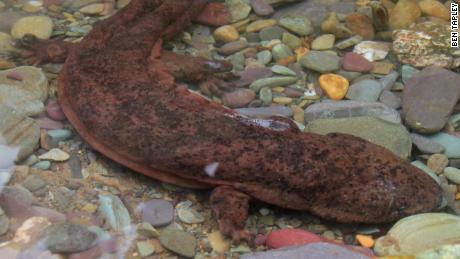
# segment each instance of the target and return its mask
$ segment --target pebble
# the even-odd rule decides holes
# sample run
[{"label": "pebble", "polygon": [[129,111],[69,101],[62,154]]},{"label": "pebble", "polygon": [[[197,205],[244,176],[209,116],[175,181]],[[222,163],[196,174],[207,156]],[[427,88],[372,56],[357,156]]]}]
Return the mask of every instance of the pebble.
[{"label": "pebble", "polygon": [[402,65],[401,68],[401,78],[403,83],[406,84],[409,80],[411,78],[421,70],[419,70],[409,65]]},{"label": "pebble", "polygon": [[290,48],[286,45],[281,43],[276,45],[272,48],[272,55],[275,60],[275,61],[279,62],[280,61],[285,60],[289,58],[294,56],[294,54]]},{"label": "pebble", "polygon": [[66,223],[61,223],[59,224],[54,224],[47,228],[44,240],[44,244],[47,249],[54,253],[73,253],[83,251],[88,249],[95,245],[96,238],[97,238],[96,234],[90,231],[87,226],[82,225],[78,224]]},{"label": "pebble", "polygon": [[391,45],[392,44],[387,42],[369,41],[361,41],[361,42],[355,45],[354,48],[353,52],[354,52],[361,55],[365,58],[371,62],[385,59],[385,58],[390,50]]},{"label": "pebble", "polygon": [[347,52],[344,56],[342,60],[342,65],[343,69],[347,71],[360,72],[368,72],[372,70],[373,66],[373,64],[366,59],[360,55],[353,52]]},{"label": "pebble", "polygon": [[188,224],[196,224],[201,223],[205,220],[203,216],[197,211],[193,208],[191,206],[191,202],[187,201],[183,202],[182,202],[177,205],[176,204],[177,212],[178,216],[181,221]]},{"label": "pebble", "polygon": [[235,111],[241,115],[243,115],[252,118],[267,118],[273,116],[291,117],[293,114],[293,112],[291,108],[279,105],[275,105],[277,106],[262,107],[254,108],[245,108],[235,109]]},{"label": "pebble", "polygon": [[19,88],[15,85],[5,84],[0,84],[0,99],[2,100],[2,104],[10,108],[15,111],[16,115],[21,116],[35,116],[41,114],[46,109],[41,101],[36,99],[29,91]]},{"label": "pebble", "polygon": [[373,62],[373,67],[371,71],[371,73],[376,74],[387,75],[391,73],[394,69],[395,68],[394,64],[386,62]]},{"label": "pebble", "polygon": [[221,26],[226,25],[230,23],[232,19],[232,15],[229,9],[224,4],[216,2],[212,2],[207,4],[195,20],[196,21],[203,24],[211,26]]},{"label": "pebble", "polygon": [[99,195],[99,204],[100,202],[99,210],[99,214],[104,218],[106,223],[112,230],[127,233],[131,227],[131,218],[129,212],[119,197],[114,195]]},{"label": "pebble", "polygon": [[72,131],[67,129],[60,129],[56,130],[50,130],[46,132],[47,141],[48,145],[52,148],[54,148],[58,146],[60,142],[65,141],[71,138],[72,136]]},{"label": "pebble", "polygon": [[374,31],[373,23],[371,18],[365,14],[357,12],[348,15],[346,19],[346,26],[356,35],[362,36],[364,40],[371,40],[373,39],[375,34]]},{"label": "pebble", "polygon": [[277,104],[288,105],[292,103],[293,101],[293,99],[289,97],[278,96],[273,98],[273,102]]},{"label": "pebble", "polygon": [[341,50],[354,46],[360,43],[363,39],[361,36],[357,35],[354,36],[346,39],[345,39],[337,43],[336,43],[335,47]]},{"label": "pebble", "polygon": [[230,249],[230,241],[224,237],[220,231],[215,231],[213,232],[208,234],[208,239],[211,245],[212,249],[218,253],[222,254],[226,252]]},{"label": "pebble", "polygon": [[460,184],[460,169],[453,167],[445,167],[443,171],[444,175],[446,176],[448,180],[456,184]]},{"label": "pebble", "polygon": [[440,2],[435,0],[423,0],[418,3],[418,4],[422,13],[427,15],[430,16],[440,18],[444,20],[449,21],[451,18],[450,14],[450,10]]},{"label": "pebble", "polygon": [[433,134],[429,135],[425,135],[425,137],[432,141],[433,141],[443,146],[445,150],[444,153],[448,158],[460,158],[460,138],[452,135],[440,132],[440,133]]},{"label": "pebble", "polygon": [[455,244],[460,242],[460,217],[445,213],[425,213],[407,217],[400,220],[390,229],[386,235],[376,240],[374,250],[378,256],[389,256],[414,255],[429,249],[435,248],[442,245]]},{"label": "pebble", "polygon": [[37,244],[37,242],[43,235],[44,230],[48,228],[52,224],[49,220],[43,217],[31,217],[23,222],[19,228],[16,231],[12,240],[13,242],[21,247],[27,247],[32,245]]},{"label": "pebble", "polygon": [[39,156],[39,159],[43,160],[47,160],[60,162],[68,160],[70,156],[69,154],[65,152],[58,148],[54,148]]},{"label": "pebble", "polygon": [[331,243],[321,242],[316,243],[312,243],[301,246],[295,246],[283,249],[270,250],[265,252],[259,252],[246,254],[240,257],[243,259],[262,259],[285,258],[289,259],[300,258],[310,258],[333,259],[337,258],[346,259],[369,259],[374,257],[368,253],[369,255],[350,249],[344,246],[338,245]]},{"label": "pebble", "polygon": [[142,235],[146,237],[152,238],[156,238],[160,236],[160,232],[156,229],[150,224],[146,222],[142,222],[137,225],[137,232]]},{"label": "pebble", "polygon": [[449,163],[448,158],[448,157],[442,154],[432,154],[428,159],[427,163],[427,167],[434,171],[438,175],[442,173],[445,167],[447,167],[448,163]]},{"label": "pebble", "polygon": [[272,103],[273,97],[272,91],[271,88],[267,87],[265,87],[261,89],[259,93],[259,98],[262,102],[263,104],[268,106],[269,105]]},{"label": "pebble", "polygon": [[418,19],[421,15],[421,11],[418,4],[416,0],[401,0],[397,2],[397,3],[390,13],[389,18],[389,24],[391,29],[403,29],[408,27]]},{"label": "pebble", "polygon": [[36,168],[42,170],[46,170],[50,169],[51,165],[51,162],[49,161],[40,161],[32,165],[33,168]]},{"label": "pebble", "polygon": [[245,40],[237,40],[239,41],[235,41],[224,44],[223,46],[217,49],[217,52],[223,55],[227,56],[235,53],[244,49],[248,46],[248,42]]},{"label": "pebble", "polygon": [[378,100],[381,93],[383,89],[381,85],[378,81],[374,80],[366,79],[365,80],[361,80],[351,85],[346,95],[347,98],[351,100],[359,101],[363,101],[374,102]]},{"label": "pebble", "polygon": [[381,94],[379,98],[379,101],[384,104],[391,108],[395,109],[399,109],[402,105],[402,101],[401,97],[390,91],[386,90],[384,90]]},{"label": "pebble", "polygon": [[288,32],[284,32],[282,35],[281,40],[283,44],[287,45],[290,49],[295,51],[296,50],[300,48],[302,44],[302,40],[298,37]]},{"label": "pebble", "polygon": [[321,237],[313,233],[299,229],[294,229],[287,228],[271,232],[267,237],[266,243],[269,248],[274,249],[279,249],[277,248],[306,244],[318,242],[322,242],[323,240]]},{"label": "pebble", "polygon": [[283,27],[295,33],[300,36],[306,36],[312,33],[313,31],[313,26],[311,22],[308,17],[301,15],[288,15],[279,19],[279,24]]},{"label": "pebble", "polygon": [[66,119],[66,117],[57,101],[53,100],[51,100],[47,102],[46,106],[46,110],[48,117],[54,120],[58,121],[62,121]]},{"label": "pebble", "polygon": [[272,77],[268,78],[264,78],[255,81],[248,87],[255,92],[259,92],[263,87],[271,87],[282,86],[292,84],[296,82],[298,78],[294,77]]},{"label": "pebble", "polygon": [[296,73],[292,70],[284,66],[279,65],[275,65],[271,67],[272,72],[278,74],[286,76],[296,76]]},{"label": "pebble", "polygon": [[189,258],[194,257],[196,253],[197,241],[195,237],[188,233],[174,228],[172,227],[168,227],[162,231],[160,238],[160,242],[163,246],[172,251],[182,256]]},{"label": "pebble", "polygon": [[44,102],[48,96],[48,90],[49,86],[47,77],[40,68],[35,67],[31,66],[22,66],[11,69],[0,71],[0,85],[9,85],[13,87],[18,88],[27,92],[31,95],[31,98]]},{"label": "pebble", "polygon": [[13,46],[13,41],[12,37],[8,34],[3,32],[0,32],[0,53],[3,54],[7,54],[15,51],[16,50]]},{"label": "pebble", "polygon": [[[240,78],[238,82],[238,86],[240,87],[244,87],[248,86],[255,81],[264,78],[268,78],[272,76],[272,72],[270,68],[261,67],[258,67],[254,68],[247,68],[243,71],[239,73],[238,74]],[[271,57],[271,53],[268,51],[270,53],[270,57]]]},{"label": "pebble", "polygon": [[218,28],[214,31],[213,35],[216,40],[226,42],[230,42],[235,41],[239,39],[239,34],[235,27],[234,27],[230,25],[225,25]]},{"label": "pebble", "polygon": [[7,215],[5,213],[1,207],[0,208],[0,236],[3,235],[8,232],[9,228],[9,219]]},{"label": "pebble", "polygon": [[36,174],[31,174],[26,178],[22,184],[25,188],[32,192],[34,192],[45,187],[47,184],[42,177]]},{"label": "pebble", "polygon": [[452,244],[454,245],[443,245],[443,246],[428,250],[420,253],[416,255],[416,259],[436,259],[440,258],[444,259],[451,258],[460,258],[460,245],[456,244]]},{"label": "pebble", "polygon": [[429,139],[422,135],[420,135],[416,133],[411,133],[411,138],[414,145],[422,152],[427,154],[442,153],[443,153],[445,149],[444,146]]},{"label": "pebble", "polygon": [[335,35],[333,34],[324,34],[315,38],[311,44],[311,49],[314,50],[325,50],[332,49],[334,45],[335,39]]},{"label": "pebble", "polygon": [[223,104],[231,108],[239,108],[247,106],[251,101],[253,101],[256,95],[254,91],[249,89],[238,89],[232,92],[226,92],[222,97]]},{"label": "pebble", "polygon": [[251,0],[251,5],[255,13],[259,16],[268,16],[274,13],[274,10],[272,6],[268,4],[265,0]]},{"label": "pebble", "polygon": [[403,92],[403,101],[402,105],[406,123],[414,130],[421,133],[434,133],[440,131],[446,125],[447,121],[460,97],[460,88],[458,84],[460,80],[460,75],[449,70],[437,67],[427,67],[412,77],[407,83]]},{"label": "pebble", "polygon": [[53,29],[53,23],[51,19],[47,16],[28,16],[22,18],[15,22],[11,29],[11,33],[12,37],[16,39],[20,39],[26,34],[31,34],[41,39],[50,39]]},{"label": "pebble", "polygon": [[278,39],[278,40],[282,38],[283,33],[287,32],[286,31],[286,30],[280,27],[275,25],[275,26],[266,27],[259,31],[259,34],[260,40],[265,41],[269,41]]},{"label": "pebble", "polygon": [[393,87],[396,82],[397,78],[398,80],[399,74],[395,71],[394,71],[383,77],[378,80],[384,90],[393,90]]},{"label": "pebble", "polygon": [[36,120],[37,122],[38,120],[39,126],[41,129],[52,130],[60,129],[64,128],[64,126],[62,122],[53,120],[47,117],[41,117]]},{"label": "pebble", "polygon": [[356,239],[360,245],[367,248],[371,248],[373,247],[375,242],[372,237],[373,236],[365,235],[358,234],[357,236],[356,234]]},{"label": "pebble", "polygon": [[271,62],[272,58],[272,56],[271,51],[267,50],[262,51],[257,53],[257,58],[258,62],[264,65],[266,65]]},{"label": "pebble", "polygon": [[323,119],[311,121],[307,124],[306,131],[325,135],[333,132],[349,134],[359,137],[378,145],[385,147],[401,158],[408,158],[411,153],[411,147],[412,145],[409,133],[403,125],[388,122],[377,118],[366,116],[360,116],[362,117],[357,117],[333,119]]},{"label": "pebble", "polygon": [[2,139],[3,144],[7,144],[8,146],[17,147],[19,148],[17,156],[17,161],[21,161],[27,157],[38,147],[40,135],[40,130],[38,124],[32,119],[21,116],[17,116],[14,111],[4,105],[0,105],[0,139]]},{"label": "pebble", "polygon": [[141,204],[140,206],[142,213],[142,221],[150,223],[153,227],[161,227],[167,225],[171,223],[173,219],[174,209],[170,201],[163,200],[157,199],[153,199],[148,201]]},{"label": "pebble", "polygon": [[336,100],[340,100],[344,98],[348,90],[349,84],[349,83],[347,79],[339,75],[335,74],[324,74],[319,77],[319,83],[321,88],[327,96],[331,99]]},{"label": "pebble", "polygon": [[146,241],[141,241],[136,243],[137,251],[138,251],[140,256],[144,258],[145,257],[147,257],[151,255],[155,252],[155,248],[148,240]]},{"label": "pebble", "polygon": [[232,20],[232,22],[234,22],[242,20],[248,17],[251,11],[251,7],[247,2],[249,1],[241,0],[226,0],[226,4],[231,14]]},{"label": "pebble", "polygon": [[264,20],[258,20],[251,23],[246,27],[246,31],[247,33],[254,32],[258,32],[265,28],[271,27],[277,24],[277,21],[274,19],[266,19]]},{"label": "pebble", "polygon": [[320,73],[326,73],[333,72],[339,70],[340,66],[340,58],[336,55],[325,52],[315,51],[310,51],[300,59],[301,65],[307,68]]}]

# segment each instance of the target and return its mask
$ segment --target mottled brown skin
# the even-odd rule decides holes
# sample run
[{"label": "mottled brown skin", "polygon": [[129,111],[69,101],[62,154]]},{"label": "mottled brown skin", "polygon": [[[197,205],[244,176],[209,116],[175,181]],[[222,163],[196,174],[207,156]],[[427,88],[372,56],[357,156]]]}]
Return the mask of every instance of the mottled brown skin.
[{"label": "mottled brown skin", "polygon": [[[216,187],[210,199],[223,233],[232,236],[236,240],[247,237],[247,233],[243,230],[250,198],[291,209],[308,211],[325,219],[348,223],[381,223],[394,221],[402,217],[435,209],[441,200],[440,188],[429,176],[384,148],[350,135],[332,134],[325,136],[300,132],[290,120],[277,118],[261,121],[244,118],[227,109],[189,91],[175,81],[181,79],[195,81],[213,79],[213,71],[223,72],[229,68],[225,62],[211,62],[201,58],[183,57],[170,53],[160,54],[161,39],[169,39],[184,28],[207,2],[200,0],[181,0],[151,1],[133,0],[127,7],[99,25],[78,45],[70,50],[59,79],[59,100],[68,119],[80,134],[92,147],[121,164],[158,180],[182,186],[198,188]],[[206,166],[218,162],[216,172],[205,170]]]}]

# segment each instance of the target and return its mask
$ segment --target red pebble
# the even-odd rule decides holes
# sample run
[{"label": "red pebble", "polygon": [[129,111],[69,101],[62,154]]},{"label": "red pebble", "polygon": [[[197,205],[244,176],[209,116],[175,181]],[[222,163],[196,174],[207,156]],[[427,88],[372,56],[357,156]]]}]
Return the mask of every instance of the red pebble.
[{"label": "red pebble", "polygon": [[221,3],[217,3],[213,2],[214,3],[209,3],[195,20],[197,22],[201,23],[205,25],[214,26],[220,26],[228,24],[231,22],[231,14],[227,7]]},{"label": "red pebble", "polygon": [[286,228],[286,229],[277,230],[270,233],[267,238],[266,243],[269,248],[275,249],[283,247],[298,245],[320,242],[325,241],[321,237],[313,233],[299,229],[290,229]]},{"label": "red pebble", "polygon": [[58,121],[66,120],[65,119],[66,117],[57,101],[51,100],[50,102],[49,100],[46,106],[47,115],[52,119]]},{"label": "red pebble", "polygon": [[373,64],[365,58],[358,54],[353,52],[347,52],[343,58],[343,69],[348,71],[359,72],[367,72],[372,70],[373,66]]}]

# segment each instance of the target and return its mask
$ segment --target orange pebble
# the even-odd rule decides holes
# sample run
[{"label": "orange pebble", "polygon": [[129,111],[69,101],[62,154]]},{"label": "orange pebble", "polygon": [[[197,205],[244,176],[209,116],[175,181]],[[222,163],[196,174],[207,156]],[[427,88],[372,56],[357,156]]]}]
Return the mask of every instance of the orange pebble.
[{"label": "orange pebble", "polygon": [[357,240],[361,246],[368,248],[372,248],[374,245],[374,241],[372,237],[370,236],[358,234],[357,233],[356,238]]},{"label": "orange pebble", "polygon": [[296,61],[296,57],[294,56],[289,56],[289,57],[278,60],[277,63],[278,65],[282,65],[287,66],[287,65]]},{"label": "orange pebble", "polygon": [[344,98],[348,90],[349,84],[348,80],[345,78],[339,75],[329,73],[331,74],[324,74],[319,77],[319,83],[321,88],[330,99],[336,100],[340,100]]},{"label": "orange pebble", "polygon": [[309,52],[309,49],[304,47],[300,47],[295,50],[296,56],[297,61],[299,61],[303,56]]},{"label": "orange pebble", "polygon": [[455,198],[456,200],[460,200],[460,193],[456,193]]}]

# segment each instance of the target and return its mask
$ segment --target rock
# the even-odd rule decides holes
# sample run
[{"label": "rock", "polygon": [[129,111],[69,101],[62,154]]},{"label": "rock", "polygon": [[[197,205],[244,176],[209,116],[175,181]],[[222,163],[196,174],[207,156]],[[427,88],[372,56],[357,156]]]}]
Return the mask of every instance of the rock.
[{"label": "rock", "polygon": [[448,164],[449,162],[447,156],[446,156],[442,154],[432,154],[428,159],[427,163],[427,167],[434,171],[438,175],[442,173],[444,169]]},{"label": "rock", "polygon": [[217,252],[218,253],[222,254],[226,252],[230,249],[230,241],[223,236],[221,232],[217,231],[214,231],[214,232],[208,234],[208,239],[213,250]]},{"label": "rock", "polygon": [[25,188],[32,192],[34,192],[45,187],[47,184],[43,179],[42,177],[36,174],[32,174],[27,177],[22,184]]},{"label": "rock", "polygon": [[230,11],[226,6],[221,3],[216,2],[212,2],[207,4],[201,12],[194,20],[200,23],[211,26],[222,26],[231,23],[232,19],[232,15]]},{"label": "rock", "polygon": [[141,204],[140,206],[142,213],[142,220],[149,223],[155,227],[159,227],[167,225],[172,222],[173,218],[174,209],[172,205],[169,201],[156,199],[153,199],[148,201]]},{"label": "rock", "polygon": [[11,29],[11,33],[12,37],[16,39],[20,39],[26,34],[31,34],[41,39],[50,39],[53,29],[53,23],[51,19],[47,16],[28,16],[22,18],[15,22]]},{"label": "rock", "polygon": [[422,13],[431,16],[443,19],[444,20],[449,21],[451,18],[450,14],[450,10],[440,2],[435,0],[423,0],[418,3],[418,4]]},{"label": "rock", "polygon": [[[249,86],[252,83],[257,80],[270,77],[272,76],[272,72],[271,69],[267,68],[263,67],[265,68],[247,68],[243,71],[239,73],[240,80],[238,82],[238,86],[243,87]],[[270,57],[271,57],[271,53],[268,51],[270,53]]]},{"label": "rock", "polygon": [[346,39],[345,39],[337,43],[336,43],[335,47],[341,50],[344,49],[351,47],[361,42],[363,39],[361,36],[357,35],[354,36]]},{"label": "rock", "polygon": [[235,109],[235,111],[241,115],[243,115],[252,118],[267,118],[273,116],[291,117],[293,114],[293,112],[291,108],[283,106],[271,106],[269,107],[249,108],[245,108]]},{"label": "rock", "polygon": [[396,81],[399,76],[399,74],[395,71],[394,71],[383,77],[378,80],[384,90],[392,90],[393,87]]},{"label": "rock", "polygon": [[391,123],[377,118],[364,116],[362,117],[357,117],[333,119],[325,119],[315,120],[308,123],[305,131],[324,135],[332,132],[350,134],[359,137],[388,149],[401,158],[408,158],[411,153],[411,141],[410,136],[406,129],[403,125]]},{"label": "rock", "polygon": [[41,69],[35,67],[29,66],[22,66],[11,69],[0,71],[0,83],[3,88],[3,85],[9,85],[12,87],[23,90],[29,93],[32,99],[40,100],[42,103],[46,100],[48,96],[48,81],[45,75]]},{"label": "rock", "polygon": [[444,168],[443,172],[447,179],[455,184],[460,184],[460,169],[453,167],[448,167]]},{"label": "rock", "polygon": [[10,108],[15,111],[16,115],[21,116],[33,116],[41,114],[45,108],[42,102],[38,100],[29,92],[14,85],[4,84],[0,84],[0,100],[2,101],[2,105],[4,105]]},{"label": "rock", "polygon": [[281,43],[276,45],[272,48],[272,55],[275,60],[275,61],[280,62],[278,61],[284,60],[293,56],[294,54],[291,50],[287,45]]},{"label": "rock", "polygon": [[391,73],[394,70],[395,66],[394,64],[387,62],[373,62],[373,67],[371,71],[371,73],[376,74],[387,75]]},{"label": "rock", "polygon": [[292,84],[296,82],[298,78],[294,77],[272,77],[270,78],[265,78],[254,81],[254,82],[248,87],[255,92],[259,92],[263,87],[271,87],[282,86]]},{"label": "rock", "polygon": [[271,250],[264,252],[251,253],[241,256],[241,259],[270,259],[274,258],[293,259],[333,259],[337,258],[346,259],[368,259],[374,256],[364,254],[354,250],[348,249],[344,246],[323,242],[319,242],[317,243],[313,243],[301,246],[295,246],[281,249]]},{"label": "rock", "polygon": [[187,201],[179,203],[176,207],[178,216],[181,221],[187,224],[196,224],[201,223],[204,221],[204,217],[198,212],[193,208],[191,207],[192,203],[188,201]]},{"label": "rock", "polygon": [[411,161],[411,166],[412,165],[420,169],[428,175],[436,182],[437,182],[440,186],[441,182],[439,178],[433,170],[432,170],[423,163],[423,162],[417,160],[412,162]]},{"label": "rock", "polygon": [[349,84],[348,80],[345,78],[339,75],[333,74],[324,74],[319,77],[319,83],[321,88],[327,96],[331,99],[336,100],[340,100],[344,98],[348,90]]},{"label": "rock", "polygon": [[452,135],[440,132],[435,134],[429,135],[425,135],[425,137],[434,142],[439,144],[443,146],[445,150],[444,153],[448,158],[460,158],[460,138],[457,137]]},{"label": "rock", "polygon": [[313,32],[313,26],[311,22],[306,16],[298,15],[288,15],[278,20],[279,24],[283,27],[301,36],[306,36]]},{"label": "rock", "polygon": [[50,130],[46,132],[46,141],[48,145],[50,148],[54,148],[58,147],[60,142],[65,141],[71,138],[72,137],[72,133],[71,131],[66,129],[61,129],[63,130]]},{"label": "rock", "polygon": [[346,19],[346,26],[351,29],[352,32],[356,35],[362,36],[364,40],[372,40],[374,37],[374,29],[372,21],[372,19],[368,16],[362,13],[356,12],[348,15]]},{"label": "rock", "polygon": [[444,245],[460,243],[460,217],[444,213],[425,213],[407,217],[400,220],[392,227],[386,235],[377,239],[374,249],[377,255],[382,256],[414,255],[429,249],[435,248]]},{"label": "rock", "polygon": [[390,91],[386,90],[384,90],[381,94],[379,98],[379,101],[384,104],[391,108],[395,109],[399,109],[401,107],[402,103],[402,99],[397,95]]},{"label": "rock", "polygon": [[346,95],[347,98],[351,100],[359,101],[363,101],[374,102],[378,100],[380,95],[382,91],[382,87],[380,83],[378,81],[365,79],[366,80],[361,80],[351,85]]},{"label": "rock", "polygon": [[340,58],[337,56],[329,53],[317,51],[310,51],[300,59],[301,65],[307,68],[320,73],[326,73],[333,72],[339,70],[340,66]]},{"label": "rock", "polygon": [[400,30],[395,30],[393,33],[393,43],[392,47],[399,61],[405,64],[409,64],[416,67],[426,67],[431,65],[448,68],[455,68],[460,66],[460,60],[458,48],[450,48],[450,26],[447,24],[441,24],[429,21],[415,24],[408,29]]},{"label": "rock", "polygon": [[169,227],[162,231],[160,238],[160,242],[163,246],[172,251],[182,256],[189,258],[194,257],[196,252],[197,241],[195,237],[186,232]]},{"label": "rock", "polygon": [[277,24],[277,21],[274,19],[267,19],[263,20],[257,20],[251,23],[247,26],[246,31],[248,33],[253,32],[257,32],[263,30],[263,29],[271,27]]},{"label": "rock", "polygon": [[137,245],[137,249],[141,257],[147,257],[151,255],[155,252],[155,247],[147,240],[148,241],[143,241],[137,242],[136,247]]},{"label": "rock", "polygon": [[417,20],[421,15],[421,11],[418,5],[416,0],[400,0],[395,6],[390,13],[389,18],[389,24],[391,29],[401,29],[406,28]]},{"label": "rock", "polygon": [[51,130],[62,129],[64,128],[64,126],[61,122],[53,120],[47,117],[41,117],[37,119],[37,120],[41,129]]},{"label": "rock", "polygon": [[342,65],[343,69],[347,71],[360,72],[368,72],[372,70],[373,66],[374,65],[365,58],[360,55],[353,52],[347,52],[344,56],[342,60]]},{"label": "rock", "polygon": [[267,3],[265,0],[251,0],[251,5],[255,13],[260,16],[268,16],[274,13],[274,10],[272,6],[268,4]]},{"label": "rock", "polygon": [[60,162],[68,160],[70,156],[69,154],[63,151],[58,148],[54,148],[52,149],[46,153],[39,156],[39,159],[46,160],[55,161]]},{"label": "rock", "polygon": [[272,91],[271,88],[267,87],[263,87],[259,92],[259,98],[262,102],[263,104],[268,106],[269,105],[272,103],[273,97]]},{"label": "rock", "polygon": [[284,66],[278,65],[274,65],[276,66],[271,67],[272,72],[278,74],[288,76],[296,76],[296,73],[292,70]]},{"label": "rock", "polygon": [[394,123],[401,123],[401,119],[399,113],[395,110],[388,107],[380,103],[374,102],[365,102],[345,100],[344,101],[332,102],[322,102],[313,104],[309,106],[305,109],[305,119],[307,122],[319,119],[325,119],[344,118],[351,117],[370,116],[375,117]]},{"label": "rock", "polygon": [[325,50],[332,49],[334,45],[335,39],[335,35],[333,34],[325,34],[320,36],[319,36],[312,41],[311,48],[313,50]]},{"label": "rock", "polygon": [[322,242],[323,240],[321,237],[313,233],[299,229],[294,229],[287,228],[271,232],[267,237],[266,243],[269,248],[274,249],[290,246],[300,245],[318,242]]},{"label": "rock", "polygon": [[[272,58],[272,56],[271,51],[267,50],[263,50],[265,51],[258,52],[257,55],[257,61],[262,64],[265,65],[266,65],[271,62]],[[249,82],[252,83],[252,82],[253,81]],[[259,77],[258,79],[260,79]]]},{"label": "rock", "polygon": [[379,60],[383,60],[387,55],[390,49],[391,45],[391,44],[386,42],[368,41],[363,41],[355,45],[353,52],[354,52],[361,55],[368,60],[372,62],[375,61]]},{"label": "rock", "polygon": [[3,32],[0,32],[0,54],[7,54],[13,52],[17,51],[16,50],[13,46],[13,41],[12,37],[8,34]]},{"label": "rock", "polygon": [[99,195],[99,202],[100,204],[99,209],[99,213],[106,221],[106,223],[112,230],[127,233],[131,227],[131,218],[129,212],[123,203],[120,198],[114,195]]},{"label": "rock", "polygon": [[90,4],[80,8],[79,12],[80,12],[87,15],[97,15],[102,13],[106,9],[106,5],[103,3],[93,3],[95,4]]},{"label": "rock", "polygon": [[247,106],[254,99],[256,95],[254,91],[249,89],[238,89],[232,92],[227,92],[223,94],[222,98],[223,104],[231,108],[239,108]]},{"label": "rock", "polygon": [[137,225],[137,232],[142,235],[147,237],[151,237],[156,238],[160,236],[160,235],[159,231],[155,229],[152,225],[146,222],[143,222]]},{"label": "rock", "polygon": [[436,67],[428,67],[423,70],[412,77],[407,83],[403,92],[403,111],[406,122],[411,128],[418,132],[425,133],[433,133],[442,129],[446,123],[460,97],[460,86],[458,83],[460,80],[460,75],[445,69]]},{"label": "rock", "polygon": [[261,41],[269,41],[279,39],[281,39],[282,35],[286,32],[286,30],[280,27],[275,25],[275,26],[266,27],[259,31],[259,36]]},{"label": "rock", "polygon": [[44,230],[48,228],[52,224],[48,219],[41,217],[31,217],[23,222],[21,226],[17,229],[12,240],[15,244],[21,247],[28,247],[35,244],[40,240],[43,235]]},{"label": "rock", "polygon": [[440,247],[428,250],[420,253],[416,255],[416,259],[428,259],[449,258],[459,258],[460,256],[460,245],[456,244],[452,244],[454,245],[444,245]]},{"label": "rock", "polygon": [[235,41],[227,43],[218,49],[217,48],[217,52],[223,55],[227,56],[235,53],[244,49],[248,46],[248,42],[245,40],[237,40],[239,41]]},{"label": "rock", "polygon": [[415,133],[411,133],[411,138],[414,145],[422,152],[427,154],[442,153],[443,153],[445,149],[444,146],[429,139],[424,136]]},{"label": "rock", "polygon": [[409,80],[411,78],[421,70],[419,70],[409,65],[402,65],[401,68],[401,78],[403,83],[406,84]]},{"label": "rock", "polygon": [[88,249],[95,245],[96,238],[96,234],[90,231],[86,226],[77,224],[65,223],[61,223],[59,224],[54,224],[47,228],[44,240],[44,244],[47,249],[54,253],[73,253],[87,250]]},{"label": "rock", "polygon": [[40,135],[40,130],[38,124],[32,119],[21,116],[17,116],[14,111],[7,107],[0,104],[0,138],[1,144],[5,144],[11,147],[19,148],[16,161],[20,161],[29,156],[38,146]]},{"label": "rock", "polygon": [[216,40],[226,42],[230,42],[235,41],[239,39],[239,34],[237,30],[233,26],[229,25],[225,25],[218,28],[214,31],[213,35]]},{"label": "rock", "polygon": [[246,2],[248,1],[240,0],[226,0],[226,4],[231,14],[232,19],[232,23],[237,21],[242,20],[248,17],[251,11],[251,6]]},{"label": "rock", "polygon": [[5,213],[1,207],[0,208],[0,236],[3,235],[8,232],[9,226],[9,219],[7,215]]},{"label": "rock", "polygon": [[282,35],[282,43],[288,46],[291,50],[295,50],[301,47],[302,44],[302,40],[298,37],[290,33],[286,32],[285,31]]}]

